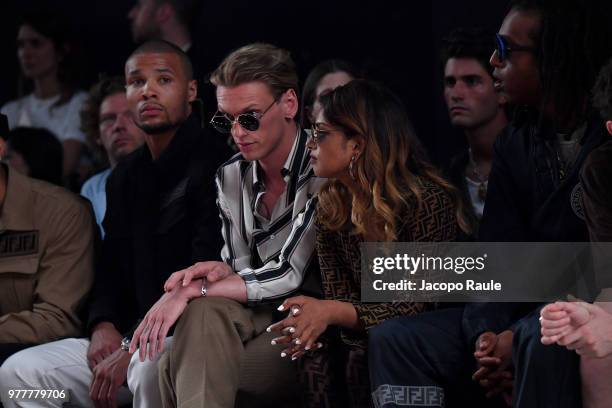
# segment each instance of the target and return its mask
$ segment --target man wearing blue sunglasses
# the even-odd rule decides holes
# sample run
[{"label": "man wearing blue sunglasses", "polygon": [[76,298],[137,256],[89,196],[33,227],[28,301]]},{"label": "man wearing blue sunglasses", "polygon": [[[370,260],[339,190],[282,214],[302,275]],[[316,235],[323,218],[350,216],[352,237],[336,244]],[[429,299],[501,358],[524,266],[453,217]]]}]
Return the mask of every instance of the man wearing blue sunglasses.
[{"label": "man wearing blue sunglasses", "polygon": [[[496,48],[490,60],[496,87],[518,110],[518,114],[496,140],[483,218],[479,232],[479,240],[494,242],[572,242],[589,241],[582,205],[579,173],[588,154],[608,138],[601,120],[597,119],[590,106],[590,91],[598,71],[612,53],[612,27],[608,21],[610,2],[569,0],[514,0],[496,38]],[[576,354],[558,346],[544,346],[540,340],[539,309],[543,303],[490,303],[466,305],[462,324],[448,325],[447,310],[433,312],[427,323],[419,316],[399,329],[389,320],[370,332],[370,372],[375,398],[379,389],[392,390],[376,400],[379,407],[456,406],[449,398],[462,380],[461,374],[466,365],[463,344],[454,333],[461,333],[474,357],[467,355],[477,365],[472,378],[484,388],[488,397],[503,395],[506,404],[519,408],[581,408],[579,361]],[[433,339],[445,346],[432,347]],[[608,407],[612,401],[601,401]]]},{"label": "man wearing blue sunglasses", "polygon": [[[497,87],[518,109],[518,115],[496,142],[486,207],[480,231],[482,240],[499,242],[518,241],[580,242],[589,240],[582,202],[582,188],[578,177],[588,154],[606,139],[604,128],[590,106],[589,95],[599,69],[612,52],[611,31],[603,16],[609,15],[604,2],[519,0],[514,2],[496,37],[496,48],[490,60]],[[581,407],[579,363],[576,354],[558,347],[545,347],[540,343],[539,304],[487,304],[467,307],[464,317],[468,337],[477,337],[475,355],[478,368],[473,378],[491,393],[505,392],[515,407]],[[514,373],[513,392],[509,388],[510,382],[502,380],[504,371]]]}]

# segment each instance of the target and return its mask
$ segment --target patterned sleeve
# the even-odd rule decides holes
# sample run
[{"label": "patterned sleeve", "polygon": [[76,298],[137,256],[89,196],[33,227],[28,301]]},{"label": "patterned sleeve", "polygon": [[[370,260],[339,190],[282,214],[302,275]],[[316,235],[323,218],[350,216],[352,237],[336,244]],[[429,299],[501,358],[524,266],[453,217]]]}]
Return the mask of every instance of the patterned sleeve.
[{"label": "patterned sleeve", "polygon": [[[398,241],[410,241],[437,242],[452,241],[456,238],[457,228],[456,210],[448,194],[433,183],[425,182],[421,205],[416,215],[409,218],[402,228],[398,237]],[[401,301],[389,303],[369,303],[353,302],[363,328],[367,330],[388,319],[404,315],[415,315],[425,310],[425,304],[420,302],[406,301]]]},{"label": "patterned sleeve", "polygon": [[219,176],[221,169],[216,177],[217,193],[217,205],[219,209],[219,213],[221,220],[221,232],[223,240],[223,244],[221,252],[221,257],[223,261],[231,266],[234,271],[238,271],[247,268],[251,267],[251,251],[248,245],[242,238],[238,230],[238,220],[233,219],[232,214],[230,210],[223,191],[221,177]]},{"label": "patterned sleeve", "polygon": [[278,256],[258,268],[242,268],[238,272],[246,284],[248,303],[253,304],[266,300],[272,300],[284,298],[297,291],[303,282],[306,270],[314,255],[314,222],[315,206],[313,202],[309,200],[304,210],[293,220],[291,231]]}]

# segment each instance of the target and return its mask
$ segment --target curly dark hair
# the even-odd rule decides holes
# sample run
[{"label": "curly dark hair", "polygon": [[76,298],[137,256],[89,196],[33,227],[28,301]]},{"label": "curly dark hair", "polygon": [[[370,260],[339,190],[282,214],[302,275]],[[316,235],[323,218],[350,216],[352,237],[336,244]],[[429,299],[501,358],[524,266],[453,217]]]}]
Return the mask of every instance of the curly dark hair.
[{"label": "curly dark hair", "polygon": [[608,0],[513,0],[509,9],[540,15],[541,21],[539,32],[529,35],[538,46],[537,57],[543,93],[541,106],[551,107],[553,124],[558,128],[567,128],[587,120],[592,113],[589,102],[591,89],[601,68],[612,54],[612,25],[608,22],[612,6]]},{"label": "curly dark hair", "polygon": [[123,77],[117,76],[111,77],[103,78],[90,89],[89,96],[85,104],[83,109],[80,113],[81,121],[81,129],[86,135],[89,144],[96,155],[96,161],[102,165],[107,163],[106,153],[103,147],[97,142],[100,137],[99,128],[99,118],[100,106],[107,97],[119,93],[125,93],[125,82]]},{"label": "curly dark hair", "polygon": [[452,31],[443,41],[443,47],[441,53],[441,60],[444,67],[450,58],[462,58],[475,59],[491,76],[493,72],[493,67],[488,63],[494,49],[493,38],[493,33],[481,27],[476,27],[472,28],[459,28]]},{"label": "curly dark hair", "polygon": [[612,58],[607,63],[601,70],[592,91],[593,97],[593,106],[604,120],[612,120]]}]

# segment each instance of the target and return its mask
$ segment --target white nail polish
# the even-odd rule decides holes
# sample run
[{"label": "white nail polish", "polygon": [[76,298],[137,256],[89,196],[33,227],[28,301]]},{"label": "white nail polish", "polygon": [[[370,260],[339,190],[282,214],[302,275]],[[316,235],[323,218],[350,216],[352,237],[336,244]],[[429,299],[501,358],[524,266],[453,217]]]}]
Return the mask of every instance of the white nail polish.
[{"label": "white nail polish", "polygon": [[295,361],[297,358],[298,357],[294,356],[290,359],[293,361]]},{"label": "white nail polish", "polygon": [[307,351],[311,350],[310,349],[310,346],[306,346],[305,349]]},{"label": "white nail polish", "polygon": [[281,304],[277,309],[279,311],[284,311],[284,305]]},{"label": "white nail polish", "polygon": [[271,345],[276,345],[277,344],[275,340],[272,340],[271,343]]},{"label": "white nail polish", "polygon": [[296,339],[295,342],[296,345],[300,345],[301,343],[300,339]]},{"label": "white nail polish", "polygon": [[266,328],[266,332],[270,333],[271,331],[271,327],[273,326],[270,326]]},{"label": "white nail polish", "polygon": [[294,327],[291,327],[289,330],[290,333],[295,333],[295,331],[296,331]]},{"label": "white nail polish", "polygon": [[281,355],[282,358],[286,357],[288,355],[284,352],[282,352]]}]

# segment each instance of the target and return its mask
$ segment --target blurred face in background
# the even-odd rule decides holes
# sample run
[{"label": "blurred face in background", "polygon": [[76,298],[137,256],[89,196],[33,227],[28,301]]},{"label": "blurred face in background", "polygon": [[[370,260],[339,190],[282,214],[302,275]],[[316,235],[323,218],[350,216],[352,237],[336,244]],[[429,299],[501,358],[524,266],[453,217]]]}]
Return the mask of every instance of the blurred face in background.
[{"label": "blurred face in background", "polygon": [[99,142],[104,148],[108,156],[111,163],[115,163],[139,147],[144,143],[144,133],[136,126],[132,112],[129,107],[125,93],[119,92],[105,98],[100,106],[99,119]]},{"label": "blurred face in background", "polygon": [[445,65],[444,82],[444,95],[451,122],[454,126],[470,129],[479,127],[488,123],[501,113],[506,98],[495,90],[493,78],[477,60],[472,58],[450,58]]},{"label": "blurred face in background", "polygon": [[340,86],[344,85],[354,79],[353,77],[346,72],[342,71],[329,73],[322,77],[316,89],[314,102],[312,107],[310,120],[314,124],[321,110],[320,96],[325,94]]},{"label": "blurred face in background", "polygon": [[61,57],[58,52],[55,45],[52,40],[44,36],[28,25],[22,25],[19,30],[17,40],[17,53],[20,66],[24,76],[29,79],[35,79],[51,75],[57,75],[58,68]]},{"label": "blurred face in background", "polygon": [[140,43],[150,39],[159,38],[160,34],[159,25],[157,21],[156,15],[159,5],[157,0],[138,0],[136,4],[133,6],[128,15],[131,22],[131,29],[133,41],[136,43]]}]

